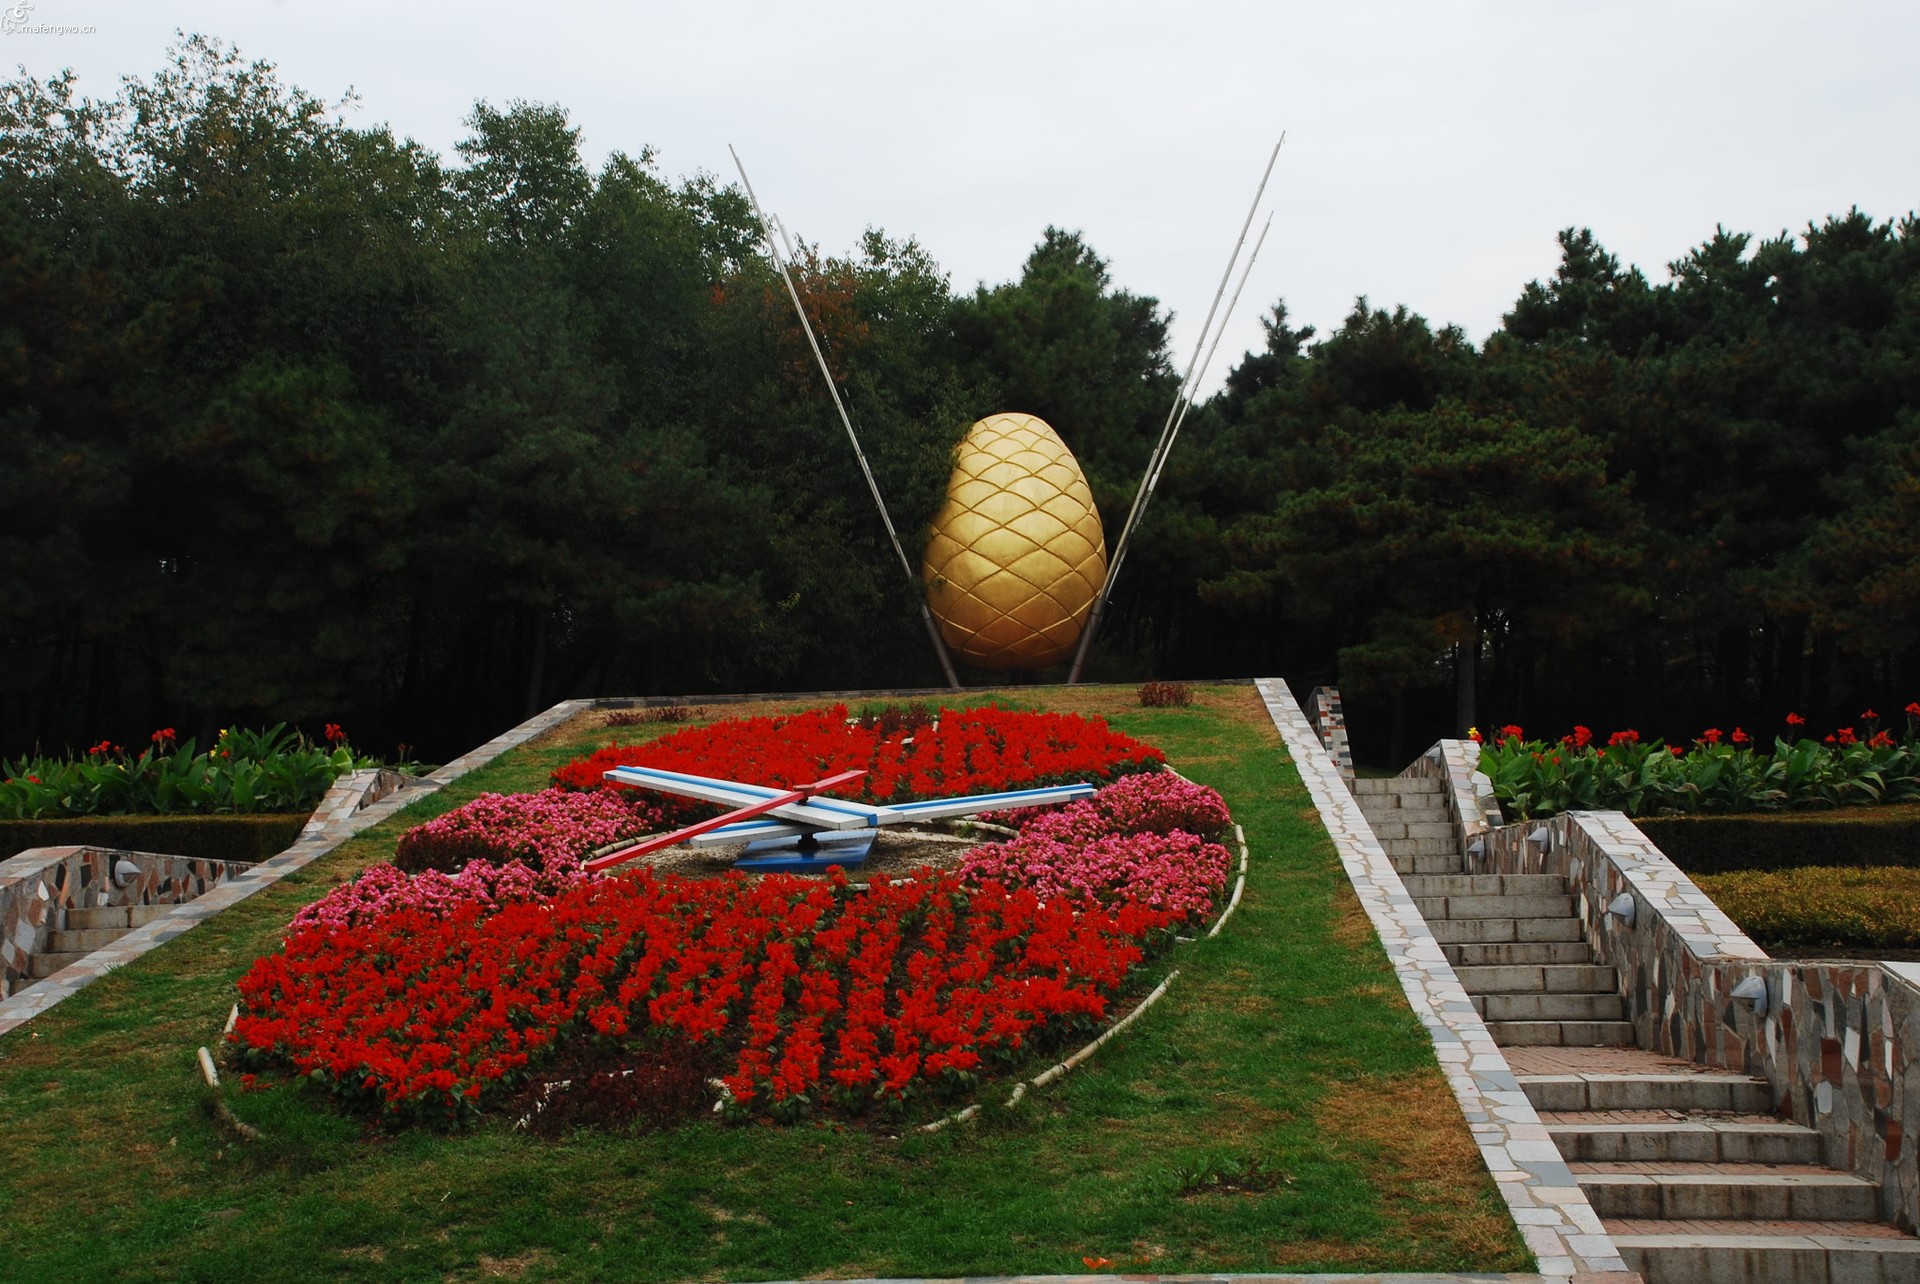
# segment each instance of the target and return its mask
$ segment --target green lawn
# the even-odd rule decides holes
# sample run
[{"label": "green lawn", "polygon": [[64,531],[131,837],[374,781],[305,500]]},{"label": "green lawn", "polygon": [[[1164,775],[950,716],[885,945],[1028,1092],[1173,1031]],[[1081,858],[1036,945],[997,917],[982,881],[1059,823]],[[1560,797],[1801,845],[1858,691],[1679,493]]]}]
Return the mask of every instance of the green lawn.
[{"label": "green lawn", "polygon": [[399,831],[482,791],[539,788],[551,768],[611,736],[596,713],[464,779],[255,898],[103,980],[0,1043],[0,1240],[9,1279],[739,1279],[1084,1272],[1083,1257],[1108,1258],[1116,1271],[1517,1270],[1531,1265],[1301,785],[1251,687],[1204,688],[1193,707],[1144,711],[1119,689],[1021,689],[1020,702],[1103,714],[1121,729],[1160,745],[1183,772],[1222,791],[1248,836],[1254,860],[1244,903],[1220,938],[1177,947],[1180,976],[1160,1004],[1080,1071],[1005,1112],[1005,1086],[989,1088],[980,1120],[931,1135],[819,1124],[782,1128],[701,1123],[653,1135],[580,1134],[548,1143],[494,1124],[460,1134],[374,1133],[305,1092],[228,1093],[227,1103],[267,1139],[242,1143],[218,1120],[192,1061],[195,1047],[215,1043],[239,976],[299,906],[391,850]]}]

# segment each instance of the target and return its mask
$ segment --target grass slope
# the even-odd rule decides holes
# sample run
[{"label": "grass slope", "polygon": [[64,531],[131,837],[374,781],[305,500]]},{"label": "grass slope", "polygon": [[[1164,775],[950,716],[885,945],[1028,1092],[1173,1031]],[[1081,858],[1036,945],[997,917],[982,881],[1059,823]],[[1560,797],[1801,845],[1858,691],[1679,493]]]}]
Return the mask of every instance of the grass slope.
[{"label": "grass slope", "polygon": [[610,736],[593,714],[453,785],[302,872],[102,981],[0,1042],[0,1243],[9,1279],[753,1279],[1084,1272],[1083,1258],[1110,1258],[1113,1271],[1516,1270],[1531,1264],[1293,769],[1250,687],[1206,688],[1193,707],[1142,711],[1127,692],[1082,688],[1018,692],[1019,701],[1102,714],[1226,796],[1253,849],[1246,901],[1221,937],[1178,948],[1181,975],[1160,1005],[1083,1069],[1008,1113],[996,1086],[978,1123],[930,1135],[822,1125],[781,1128],[703,1124],[638,1137],[582,1133],[552,1144],[493,1125],[462,1134],[375,1134],[294,1088],[226,1098],[268,1137],[244,1144],[216,1120],[192,1050],[216,1040],[238,977],[300,905],[390,851],[399,831],[482,791],[539,788],[552,767]]}]

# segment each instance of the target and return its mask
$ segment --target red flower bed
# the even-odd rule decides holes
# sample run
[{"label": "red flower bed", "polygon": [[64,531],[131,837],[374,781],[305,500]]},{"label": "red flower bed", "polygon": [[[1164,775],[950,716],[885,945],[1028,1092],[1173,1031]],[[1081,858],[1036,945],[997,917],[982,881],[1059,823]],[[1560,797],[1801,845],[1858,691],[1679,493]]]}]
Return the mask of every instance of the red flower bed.
[{"label": "red flower bed", "polygon": [[[544,794],[479,800],[407,835],[407,841],[477,844],[505,864],[474,860],[456,875],[377,866],[295,918],[281,952],[258,961],[240,983],[243,1010],[231,1042],[244,1065],[287,1068],[323,1084],[345,1104],[386,1116],[454,1120],[498,1101],[559,1050],[691,1048],[719,1068],[729,1095],[747,1109],[791,1116],[818,1104],[853,1111],[966,1085],[979,1070],[1017,1059],[1034,1040],[1059,1040],[1100,1023],[1117,988],[1148,947],[1207,906],[1222,880],[1224,853],[1180,828],[1210,833],[1227,822],[1219,796],[1156,773],[1040,824],[1048,833],[1086,812],[1104,837],[1096,878],[1066,829],[990,879],[933,873],[853,891],[843,876],[698,879],[661,876],[582,877],[578,851],[640,821],[610,795]],[[867,799],[885,801],[1113,778],[1158,768],[1164,755],[1091,719],[990,709],[941,712],[938,728],[880,720],[861,727],[840,707],[787,717],[734,720],[633,746],[612,746],[554,773],[562,788],[600,791],[603,771],[628,762],[781,786],[864,766]],[[1179,894],[1096,897],[1108,884],[1175,887]],[[544,858],[538,873],[507,856]]]},{"label": "red flower bed", "polygon": [[775,787],[796,785],[856,767],[868,771],[858,784],[860,799],[881,803],[1033,787],[1084,780],[1100,783],[1165,764],[1163,752],[1109,728],[1104,721],[1067,714],[1019,712],[989,707],[939,713],[936,727],[919,727],[906,734],[881,720],[872,726],[849,722],[844,704],[789,716],[740,719],[685,730],[633,745],[611,745],[554,772],[554,783],[577,791],[604,788],[604,772],[621,765],[638,765],[745,781]]},{"label": "red flower bed", "polygon": [[1013,1059],[1030,1040],[1093,1026],[1147,940],[1175,923],[1173,913],[1126,904],[1109,910],[990,883],[968,888],[953,874],[850,890],[843,877],[691,880],[641,875],[584,882],[561,893],[491,906],[469,901],[443,913],[408,906],[366,922],[296,929],[281,952],[260,960],[240,983],[244,1011],[231,1036],[245,1063],[289,1065],[352,1105],[386,1114],[451,1120],[482,1107],[561,1040],[650,1036],[713,1046],[735,1059],[724,1083],[740,1103],[790,1112],[827,1099],[851,1110],[903,1097],[918,1086],[959,1086],[984,1063]]}]

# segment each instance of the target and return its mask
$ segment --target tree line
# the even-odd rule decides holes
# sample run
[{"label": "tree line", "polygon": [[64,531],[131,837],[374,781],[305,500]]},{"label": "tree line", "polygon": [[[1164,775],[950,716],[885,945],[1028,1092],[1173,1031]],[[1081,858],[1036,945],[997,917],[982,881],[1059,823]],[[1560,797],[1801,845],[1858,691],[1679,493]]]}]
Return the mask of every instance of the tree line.
[{"label": "tree line", "polygon": [[[563,108],[478,103],[452,159],[341,115],[230,48],[197,37],[110,100],[81,99],[66,75],[0,85],[0,753],[136,735],[142,726],[328,719],[375,748],[404,740],[443,757],[566,695],[939,685],[912,598],[742,192],[707,175],[670,181],[643,152],[589,167]],[[1340,684],[1390,757],[1477,721],[1615,721],[1690,735],[1695,722],[1856,713],[1855,703],[1912,700],[1920,635],[1920,224],[1852,211],[1768,240],[1719,229],[1657,284],[1570,229],[1553,279],[1528,284],[1488,341],[1364,299],[1324,338],[1272,305],[1265,339],[1191,415],[1121,578],[1089,678],[1266,675]],[[923,531],[942,498],[953,445],[981,414],[1024,409],[1052,422],[1080,458],[1113,538],[1177,389],[1163,308],[1120,287],[1081,235],[1048,227],[1014,281],[957,292],[924,247],[873,230],[843,256],[799,246],[799,288],[898,526]]]}]

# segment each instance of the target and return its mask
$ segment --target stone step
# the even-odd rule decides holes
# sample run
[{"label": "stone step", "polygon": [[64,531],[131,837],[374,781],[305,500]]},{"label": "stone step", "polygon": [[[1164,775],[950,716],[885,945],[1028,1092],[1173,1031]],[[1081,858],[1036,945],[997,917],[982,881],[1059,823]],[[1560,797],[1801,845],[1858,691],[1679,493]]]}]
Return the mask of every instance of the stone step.
[{"label": "stone step", "polygon": [[1574,897],[1562,893],[1550,895],[1475,895],[1432,897],[1415,896],[1415,906],[1430,923],[1440,919],[1461,920],[1484,919],[1566,919],[1574,922]]},{"label": "stone step", "polygon": [[1616,993],[1544,993],[1510,993],[1470,994],[1470,1001],[1485,1020],[1492,1024],[1528,1022],[1586,1023],[1590,1022],[1625,1023],[1624,1000]]},{"label": "stone step", "polygon": [[1390,822],[1451,823],[1451,817],[1445,805],[1438,799],[1411,799],[1407,800],[1381,799],[1359,799],[1362,813],[1371,824]]},{"label": "stone step", "polygon": [[1443,946],[1443,953],[1456,970],[1479,967],[1591,965],[1595,959],[1591,947],[1583,940],[1567,942],[1520,942],[1481,944],[1450,944]]},{"label": "stone step", "polygon": [[62,953],[66,952],[87,953],[103,948],[127,934],[128,928],[52,929],[48,934],[47,952]]},{"label": "stone step", "polygon": [[1587,962],[1575,964],[1456,966],[1455,973],[1469,994],[1561,993],[1618,993],[1617,969]]},{"label": "stone step", "polygon": [[1376,837],[1384,843],[1402,840],[1439,840],[1451,843],[1453,839],[1452,826],[1444,820],[1420,820],[1391,817],[1376,820],[1369,816],[1368,823]]},{"label": "stone step", "polygon": [[1412,795],[1425,794],[1442,795],[1445,783],[1437,777],[1396,776],[1392,777],[1356,779],[1353,783],[1353,792],[1356,797],[1364,795]]},{"label": "stone step", "polygon": [[1428,919],[1428,928],[1440,944],[1483,944],[1513,942],[1584,942],[1580,921],[1569,917],[1553,918],[1502,918]]},{"label": "stone step", "polygon": [[56,952],[45,951],[32,954],[27,958],[28,976],[36,980],[49,977],[68,966],[87,957],[89,951],[75,952]]},{"label": "stone step", "polygon": [[1659,1161],[1705,1163],[1820,1164],[1820,1136],[1813,1130],[1787,1121],[1759,1115],[1736,1117],[1689,1117],[1666,1111],[1638,1111],[1585,1115],[1577,1113],[1542,1112],[1542,1119],[1564,1158],[1570,1161]]},{"label": "stone step", "polygon": [[1403,879],[1408,894],[1420,898],[1437,898],[1477,896],[1498,897],[1513,895],[1544,896],[1559,896],[1567,893],[1566,880],[1557,875],[1483,874],[1432,875]]},{"label": "stone step", "polygon": [[1636,1040],[1633,1025],[1625,1021],[1533,1020],[1489,1021],[1485,1025],[1497,1045],[1520,1047],[1632,1047]]},{"label": "stone step", "polygon": [[1441,875],[1460,872],[1464,866],[1459,852],[1450,850],[1444,853],[1420,855],[1388,853],[1393,868],[1404,877],[1408,875]]},{"label": "stone step", "polygon": [[1889,1226],[1851,1222],[1775,1222],[1763,1227],[1708,1221],[1673,1223],[1659,1220],[1609,1219],[1603,1224],[1629,1267],[1640,1272],[1647,1284],[1910,1284],[1920,1277],[1920,1240]]},{"label": "stone step", "polygon": [[1462,868],[1459,850],[1452,838],[1394,838],[1382,840],[1381,846],[1390,857],[1411,856],[1450,856],[1453,862],[1451,868],[1457,870]]},{"label": "stone step", "polygon": [[1705,1072],[1662,1074],[1517,1074],[1518,1083],[1538,1111],[1595,1112],[1626,1110],[1657,1110],[1746,1114],[1773,1114],[1775,1103],[1765,1080],[1731,1073]]},{"label": "stone step", "polygon": [[69,908],[65,912],[67,930],[87,930],[140,927],[177,908],[174,904],[147,905],[86,908]]},{"label": "stone step", "polygon": [[1879,1215],[1878,1185],[1851,1174],[1813,1165],[1773,1165],[1748,1163],[1692,1164],[1665,1162],[1570,1162],[1569,1168],[1594,1209],[1602,1217],[1679,1220],[1696,1219],[1870,1221]]}]

